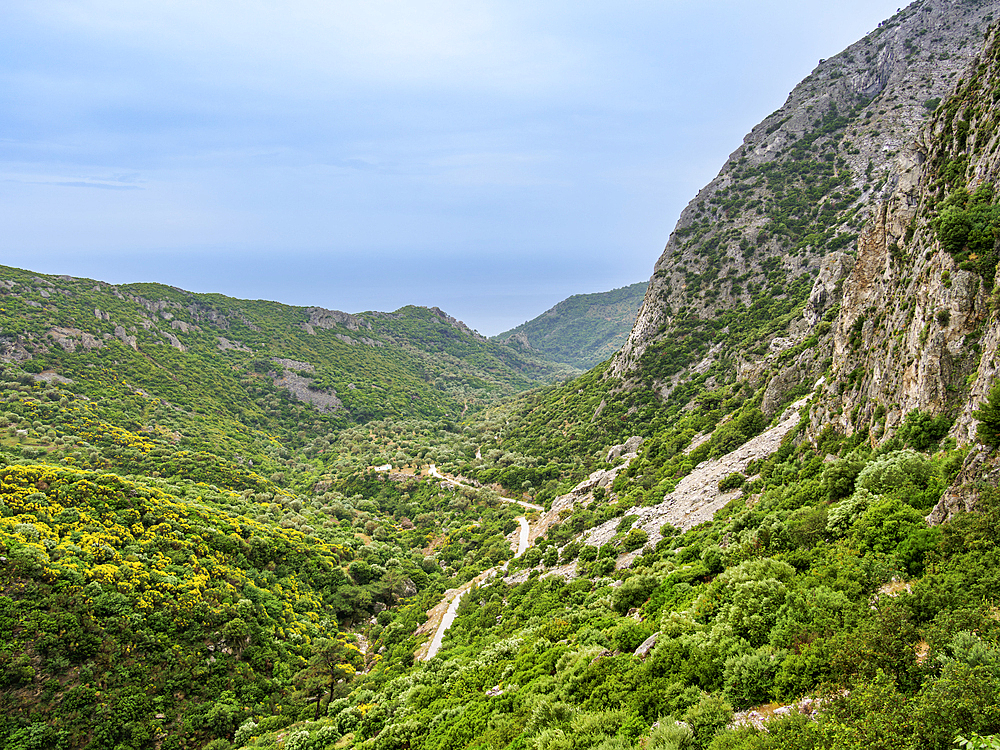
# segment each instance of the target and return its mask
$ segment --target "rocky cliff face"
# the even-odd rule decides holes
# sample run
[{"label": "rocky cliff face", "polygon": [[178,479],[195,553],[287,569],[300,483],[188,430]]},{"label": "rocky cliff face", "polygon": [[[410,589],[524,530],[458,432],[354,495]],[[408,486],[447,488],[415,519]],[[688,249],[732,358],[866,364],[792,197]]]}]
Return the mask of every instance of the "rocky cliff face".
[{"label": "rocky cliff face", "polygon": [[[996,200],[990,188],[1000,176],[1000,139],[997,134],[996,88],[1000,83],[997,36],[993,34],[973,65],[910,148],[894,193],[882,204],[859,240],[856,267],[845,279],[840,312],[833,333],[833,381],[843,382],[855,373],[853,386],[813,409],[812,420],[815,426],[827,419],[846,432],[869,427],[876,439],[891,431],[912,408],[956,417],[952,433],[961,444],[975,439],[974,409],[983,401],[998,373],[994,363],[1000,342],[993,284],[996,262],[996,226],[989,217]],[[949,235],[950,216],[962,221],[985,221],[983,229],[993,235],[985,247],[969,248],[977,242],[971,235],[957,240]],[[960,208],[959,204],[965,192],[974,196]]]},{"label": "rocky cliff face", "polygon": [[[823,378],[809,407],[807,436],[814,440],[827,428],[848,435],[863,429],[874,444],[890,437],[913,409],[952,418],[951,434],[960,444],[975,440],[974,412],[996,379],[1000,337],[993,287],[1000,223],[990,224],[995,199],[989,187],[1000,177],[997,44],[994,32],[983,34],[1000,3],[954,3],[926,0],[913,4],[864,39],[821,65],[795,89],[784,106],[751,132],[720,173],[685,210],[656,267],[637,323],[609,372],[630,387],[653,386],[663,397],[680,381],[714,366],[719,378],[746,380],[765,389],[760,409],[770,416]],[[945,236],[953,219],[991,235],[989,242]]]},{"label": "rocky cliff face", "polygon": [[[856,44],[820,64],[791,94],[785,104],[751,131],[712,182],[685,208],[658,262],[632,333],[608,370],[608,377],[621,378],[631,388],[643,382],[665,396],[684,374],[722,362],[732,378],[772,377],[774,409],[790,383],[823,373],[828,356],[845,363],[845,347],[859,315],[889,291],[900,296],[899,277],[884,278],[884,272],[918,208],[933,131],[926,130],[936,106],[953,92],[982,51],[984,34],[1000,4],[922,0],[907,7]],[[869,376],[888,392],[907,382],[893,419],[916,403],[946,404],[943,392],[924,399],[935,366],[948,370],[960,356],[953,345],[973,322],[962,315],[963,305],[981,306],[985,298],[972,293],[970,279],[953,275],[945,306],[958,312],[946,335],[932,330],[930,348],[944,356],[939,366],[927,361],[905,376],[889,363]],[[941,290],[912,276],[908,294],[920,294],[925,301],[913,311],[913,323]],[[836,336],[828,332],[842,291],[845,314],[836,320]],[[793,349],[814,334],[821,342],[802,353]],[[874,327],[877,314],[867,314],[861,332],[868,346],[865,324]],[[734,314],[741,319],[739,335],[734,335]],[[888,328],[891,319],[884,315],[879,324]],[[940,279],[944,261],[934,267]]]}]

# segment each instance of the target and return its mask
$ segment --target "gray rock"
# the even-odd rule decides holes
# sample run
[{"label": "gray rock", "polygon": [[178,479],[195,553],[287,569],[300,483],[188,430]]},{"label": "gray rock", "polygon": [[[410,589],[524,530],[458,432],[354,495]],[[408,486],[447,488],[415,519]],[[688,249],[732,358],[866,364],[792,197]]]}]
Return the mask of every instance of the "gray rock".
[{"label": "gray rock", "polygon": [[274,379],[274,385],[289,391],[297,400],[312,404],[319,412],[336,412],[344,409],[343,405],[333,389],[322,390],[310,388],[311,380],[295,373],[286,372],[280,377]]},{"label": "gray rock", "polygon": [[962,468],[952,485],[944,492],[938,502],[926,518],[928,525],[935,526],[947,522],[959,514],[974,511],[978,504],[980,489],[984,484],[995,487],[1000,479],[1000,469],[997,465],[997,458],[986,446],[977,445],[967,455]]},{"label": "gray rock", "polygon": [[606,460],[610,462],[625,454],[637,454],[639,448],[644,441],[644,438],[640,436],[632,436],[623,444],[615,445],[608,449]]},{"label": "gray rock", "polygon": [[659,635],[658,631],[648,638],[634,651],[634,655],[642,659],[646,658],[655,646]]},{"label": "gray rock", "polygon": [[135,336],[129,336],[124,328],[120,325],[115,327],[114,334],[121,341],[138,352],[137,339]]},{"label": "gray rock", "polygon": [[328,329],[342,326],[350,330],[356,331],[362,328],[371,329],[370,323],[356,316],[344,312],[316,307],[307,308],[309,316],[308,324],[317,328]]},{"label": "gray rock", "polygon": [[217,348],[221,351],[227,351],[232,350],[244,352],[250,352],[250,349],[238,341],[231,341],[224,337],[217,337],[218,343]]},{"label": "gray rock", "polygon": [[838,291],[844,279],[854,266],[854,258],[840,252],[836,252],[824,257],[820,264],[820,269],[803,312],[804,319],[810,329],[815,327],[820,321],[825,311],[833,304],[839,301]]}]

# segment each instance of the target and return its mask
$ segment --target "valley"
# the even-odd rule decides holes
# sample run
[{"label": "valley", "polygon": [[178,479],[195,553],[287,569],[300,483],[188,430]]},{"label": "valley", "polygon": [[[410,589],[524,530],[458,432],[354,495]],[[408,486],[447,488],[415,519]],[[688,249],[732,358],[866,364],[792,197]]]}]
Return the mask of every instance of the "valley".
[{"label": "valley", "polygon": [[1000,733],[1000,294],[994,281],[1000,245],[1000,2],[917,1],[817,68],[751,133],[682,214],[647,284],[572,298],[502,336],[488,340],[437,307],[354,313],[194,293],[158,284],[121,285],[0,266],[0,750],[342,750],[733,750],[990,747]]}]

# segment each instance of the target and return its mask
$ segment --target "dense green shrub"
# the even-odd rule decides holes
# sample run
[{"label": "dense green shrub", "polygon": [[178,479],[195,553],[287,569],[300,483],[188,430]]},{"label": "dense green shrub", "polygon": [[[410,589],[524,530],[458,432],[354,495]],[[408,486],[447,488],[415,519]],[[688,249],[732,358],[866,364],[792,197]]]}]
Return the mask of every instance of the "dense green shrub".
[{"label": "dense green shrub", "polygon": [[647,543],[649,538],[647,532],[641,528],[639,527],[630,530],[628,534],[622,539],[621,546],[621,550],[625,552],[630,552],[641,548]]},{"label": "dense green shrub", "polygon": [[894,555],[901,544],[916,530],[926,528],[923,516],[920,512],[896,497],[880,497],[867,508],[853,525],[851,539],[853,543],[863,550],[868,550],[887,555]]},{"label": "dense green shrub", "polygon": [[721,480],[719,481],[718,486],[719,491],[724,493],[732,490],[741,488],[746,482],[746,476],[739,472],[734,472],[729,474]]},{"label": "dense green shrub", "polygon": [[978,273],[983,279],[985,288],[992,289],[997,263],[997,241],[1000,236],[1000,206],[994,203],[994,191],[992,183],[983,183],[971,195],[964,189],[955,190],[942,204],[936,222],[938,236],[942,246],[955,260],[960,268]]},{"label": "dense green shrub", "polygon": [[658,579],[652,575],[633,575],[624,581],[615,591],[613,597],[613,604],[615,611],[623,614],[636,607],[640,607],[649,597],[659,584]]},{"label": "dense green shrub", "polygon": [[785,654],[766,645],[756,650],[728,657],[725,662],[724,675],[726,698],[738,709],[768,703],[774,696],[775,678]]},{"label": "dense green shrub", "polygon": [[952,425],[952,420],[944,414],[934,417],[926,412],[915,409],[907,414],[897,434],[904,444],[919,451],[926,451],[936,444],[946,436]]},{"label": "dense green shrub", "polygon": [[675,721],[668,717],[660,717],[657,722],[657,726],[650,733],[645,745],[645,750],[680,750],[693,740],[694,734],[689,726]]},{"label": "dense green shrub", "polygon": [[733,715],[732,706],[720,696],[706,695],[696,704],[690,707],[685,713],[683,718],[692,731],[693,736],[691,747],[698,749],[707,748],[716,734],[727,726],[731,720]]}]

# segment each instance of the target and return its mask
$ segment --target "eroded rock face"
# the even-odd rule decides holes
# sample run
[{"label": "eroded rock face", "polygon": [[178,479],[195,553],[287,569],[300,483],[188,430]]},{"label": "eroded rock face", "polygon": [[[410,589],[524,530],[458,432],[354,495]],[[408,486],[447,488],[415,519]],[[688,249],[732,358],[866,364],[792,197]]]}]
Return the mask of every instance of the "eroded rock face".
[{"label": "eroded rock face", "polygon": [[841,311],[834,328],[832,382],[854,379],[835,407],[841,415],[829,414],[815,421],[821,422],[829,418],[848,435],[860,425],[870,423],[879,407],[888,412],[885,428],[895,428],[909,410],[920,409],[940,413],[950,407],[948,390],[956,371],[967,366],[963,340],[980,324],[986,300],[982,289],[944,253],[929,247],[935,243],[929,232],[925,237],[927,244],[913,243],[913,264],[902,265],[894,259],[892,248],[899,247],[914,212],[910,209],[892,212],[887,204],[859,240],[858,262],[845,281]]},{"label": "eroded rock face", "polygon": [[286,358],[272,357],[271,361],[286,369],[290,369],[305,372],[314,372],[315,368],[311,363]]},{"label": "eroded rock face", "polygon": [[7,362],[22,362],[30,359],[32,355],[18,337],[0,336],[0,360]]},{"label": "eroded rock face", "polygon": [[66,352],[75,352],[78,346],[82,346],[87,351],[103,347],[103,343],[100,339],[87,332],[74,328],[68,328],[57,327],[50,329],[49,334]]},{"label": "eroded rock face", "polygon": [[366,321],[353,315],[339,311],[315,307],[307,308],[309,316],[308,324],[319,328],[328,329],[342,326],[353,331],[357,331],[363,328],[371,330],[371,325]]},{"label": "eroded rock face", "polygon": [[813,373],[792,365],[778,372],[775,376],[771,378],[765,391],[760,410],[769,418],[775,416],[782,404],[787,403],[786,396],[803,382],[811,382],[815,380]]},{"label": "eroded rock face", "polygon": [[[809,434],[813,437],[831,425],[844,435],[868,429],[874,444],[890,438],[911,410],[956,416],[951,435],[962,445],[975,440],[975,412],[996,380],[1000,338],[996,313],[991,310],[989,282],[973,271],[960,268],[955,259],[940,244],[935,222],[937,202],[957,185],[942,185],[941,167],[956,159],[967,160],[965,184],[971,192],[984,182],[995,183],[1000,177],[999,139],[992,125],[992,91],[1000,82],[1000,65],[993,54],[983,53],[983,61],[971,70],[956,99],[955,122],[965,117],[971,124],[962,141],[947,134],[947,119],[941,111],[898,156],[898,181],[859,237],[856,264],[843,281],[839,315],[834,323],[829,387],[811,408]],[[948,503],[959,503],[957,494]]]},{"label": "eroded rock face", "polygon": [[934,526],[947,522],[959,514],[976,510],[979,500],[981,490],[984,485],[996,486],[1000,480],[1000,468],[997,464],[997,456],[985,446],[980,445],[973,448],[967,456],[962,469],[951,486],[947,489],[926,519],[929,525]]},{"label": "eroded rock face", "polygon": [[282,388],[290,392],[296,399],[314,405],[320,412],[333,412],[345,409],[333,389],[320,389],[313,387],[312,380],[298,373],[302,372],[311,373],[316,370],[311,363],[286,358],[272,357],[271,361],[280,366],[285,370],[280,376],[276,373],[271,373],[275,386]]},{"label": "eroded rock face", "polygon": [[193,325],[181,320],[170,320],[170,327],[183,333],[189,333],[193,331],[201,331],[200,327]]},{"label": "eroded rock face", "polygon": [[181,342],[175,335],[167,331],[160,331],[161,335],[168,341],[171,346],[181,352],[187,351],[185,346]]},{"label": "eroded rock face", "polygon": [[634,652],[635,656],[643,660],[649,656],[656,644],[660,634],[657,632],[647,638]]},{"label": "eroded rock face", "polygon": [[[767,208],[782,199],[766,186],[741,177],[750,169],[777,168],[794,161],[794,145],[806,138],[825,138],[824,132],[838,124],[821,116],[835,107],[838,115],[849,120],[836,131],[841,144],[834,162],[850,179],[819,197],[818,204],[834,211],[821,230],[851,236],[889,195],[912,207],[926,150],[914,146],[929,116],[924,101],[945,97],[979,52],[984,32],[1000,8],[1000,3],[958,4],[944,0],[924,0],[908,7],[867,36],[834,57],[825,60],[793,90],[785,104],[751,131],[718,174],[683,211],[658,262],[630,337],[611,363],[607,376],[630,379],[642,366],[642,356],[652,344],[669,339],[679,314],[695,314],[704,321],[753,299],[747,285],[718,283],[720,279],[741,277],[755,284],[771,284],[767,274],[774,261],[787,278],[810,272],[824,273],[825,259],[833,256],[819,242],[797,246],[772,225]],[[803,317],[806,329],[819,323],[818,308],[838,301],[826,279],[811,297]],[[905,218],[892,208],[893,221]],[[800,328],[799,340],[809,334]]]},{"label": "eroded rock face", "polygon": [[119,325],[114,328],[114,335],[125,344],[135,350],[138,351],[137,337],[133,335],[129,335],[124,327]]},{"label": "eroded rock face", "polygon": [[238,341],[232,341],[222,336],[217,337],[218,344],[217,346],[220,351],[228,351],[230,350],[244,352],[250,352],[250,349]]},{"label": "eroded rock face", "polygon": [[637,454],[640,447],[645,439],[640,436],[632,436],[623,444],[613,446],[607,450],[606,459],[609,462],[617,459],[623,455],[628,454]]},{"label": "eroded rock face", "polygon": [[840,299],[840,288],[845,278],[853,269],[855,262],[854,258],[842,252],[835,252],[825,257],[820,261],[819,272],[803,312],[803,320],[809,330],[815,328],[820,322],[825,312]]},{"label": "eroded rock face", "polygon": [[287,372],[273,380],[275,385],[288,391],[300,401],[312,404],[319,412],[331,412],[343,410],[343,404],[332,389],[324,390],[310,388],[311,380],[295,373]]},{"label": "eroded rock face", "polygon": [[[895,24],[824,63],[792,93],[786,105],[755,129],[713,182],[686,208],[658,263],[633,333],[609,371],[630,387],[653,387],[662,397],[707,361],[692,359],[681,372],[651,383],[640,378],[645,352],[658,357],[665,344],[688,330],[675,329],[676,320],[709,320],[721,311],[751,300],[745,287],[719,283],[720,278],[749,278],[754,284],[769,267],[765,283],[806,272],[814,276],[800,313],[784,329],[737,352],[722,350],[717,356],[734,360],[738,379],[764,388],[761,410],[772,415],[803,384],[819,380],[802,439],[816,441],[825,429],[849,436],[861,432],[874,447],[892,437],[912,410],[955,417],[950,435],[962,446],[975,442],[976,412],[1000,374],[1000,321],[989,275],[961,265],[940,243],[936,221],[942,199],[960,186],[972,191],[984,183],[1000,184],[1000,142],[992,93],[1000,84],[1000,43],[992,32],[984,49],[981,34],[987,14],[997,14],[999,3],[985,3],[974,8],[930,0],[912,5]],[[812,137],[802,111],[847,103],[849,92],[878,94],[877,104],[844,128],[835,162],[850,170],[850,189],[859,192],[854,202],[856,242],[835,252],[817,253],[801,241],[795,249],[768,225],[768,214],[752,210],[753,202],[774,200],[760,186],[749,192],[740,172],[750,165],[782,167],[795,140]],[[661,505],[645,510],[637,523],[655,540],[659,525],[666,521],[686,527],[728,500],[709,487],[720,467],[700,466]],[[1000,479],[1000,458],[979,446],[973,448],[960,475],[927,519],[933,525],[975,508],[983,482],[994,486]],[[935,35],[960,53],[928,79],[929,41]],[[927,28],[921,52],[904,52],[904,41]],[[602,543],[617,530],[610,525],[594,532],[592,543]],[[934,115],[922,109],[924,96],[943,100]],[[721,330],[708,351],[712,357],[729,330]],[[830,231],[842,231],[841,214],[831,214]],[[711,294],[697,280],[707,273],[712,281]],[[880,175],[875,185],[863,177],[864,171]],[[838,200],[831,194],[820,199],[820,206]],[[918,91],[913,103],[895,106]],[[735,189],[742,203],[732,210]],[[831,74],[836,68],[845,74],[834,81]]]},{"label": "eroded rock face", "polygon": [[[607,470],[599,470],[592,473],[569,492],[554,499],[549,511],[544,513],[532,526],[530,537],[531,542],[545,534],[553,526],[560,522],[560,516],[563,511],[571,511],[577,503],[590,503],[594,497],[594,490],[600,487],[608,492],[619,473],[625,470],[637,455],[637,451],[643,439],[637,436],[628,439],[625,444],[613,446],[608,449],[608,455],[616,453],[614,460],[624,459],[619,465]],[[628,450],[631,446],[635,450]]]}]

